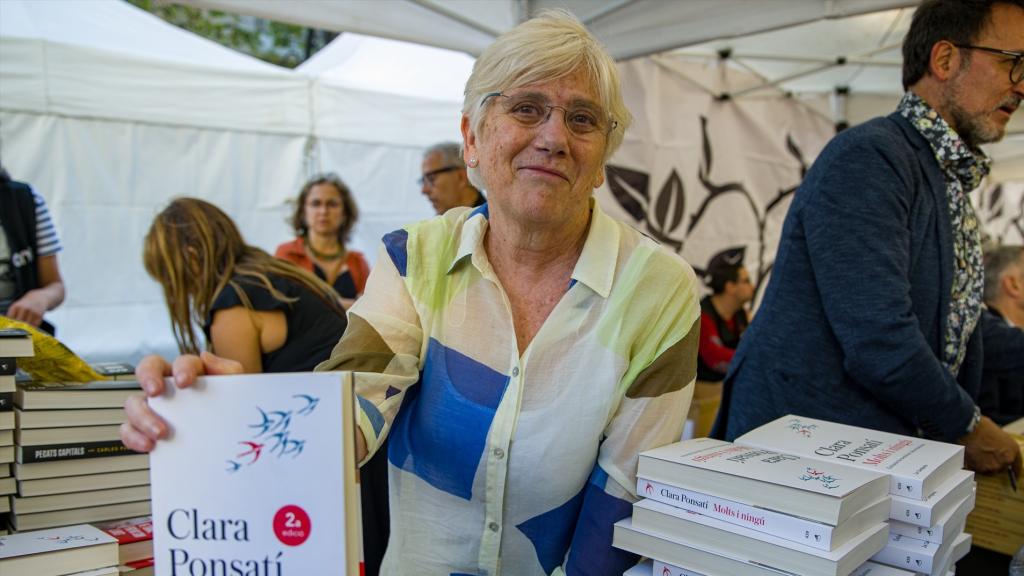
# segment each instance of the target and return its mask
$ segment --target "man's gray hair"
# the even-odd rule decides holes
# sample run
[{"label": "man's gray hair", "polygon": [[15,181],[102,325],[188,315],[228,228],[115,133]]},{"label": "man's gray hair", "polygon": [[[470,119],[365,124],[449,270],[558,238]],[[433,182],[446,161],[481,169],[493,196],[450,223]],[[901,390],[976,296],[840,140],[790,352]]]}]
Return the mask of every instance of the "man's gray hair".
[{"label": "man's gray hair", "polygon": [[425,158],[435,153],[440,154],[443,166],[456,166],[463,169],[466,167],[463,157],[461,143],[448,141],[432,145],[425,150],[423,156]]},{"label": "man's gray hair", "polygon": [[1002,277],[1013,268],[1024,265],[1020,259],[1024,251],[1024,246],[1011,246],[1003,245],[986,252],[984,259],[984,299],[986,303],[991,304],[997,300],[1000,294],[1000,285]]}]

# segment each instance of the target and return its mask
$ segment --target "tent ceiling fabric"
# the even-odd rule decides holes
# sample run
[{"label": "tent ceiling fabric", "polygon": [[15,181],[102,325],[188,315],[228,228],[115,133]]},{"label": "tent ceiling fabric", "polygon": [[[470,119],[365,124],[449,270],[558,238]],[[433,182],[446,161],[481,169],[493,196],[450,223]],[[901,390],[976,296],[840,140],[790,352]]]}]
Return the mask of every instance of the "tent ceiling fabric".
[{"label": "tent ceiling fabric", "polygon": [[737,37],[823,19],[844,17],[918,4],[915,0],[761,0],[755,3],[748,0],[695,0],[667,2],[663,0],[307,0],[298,4],[279,0],[163,0],[337,31],[354,32],[463,51],[476,56],[500,34],[537,11],[546,8],[566,8],[578,16],[618,60],[647,55],[718,39]]}]

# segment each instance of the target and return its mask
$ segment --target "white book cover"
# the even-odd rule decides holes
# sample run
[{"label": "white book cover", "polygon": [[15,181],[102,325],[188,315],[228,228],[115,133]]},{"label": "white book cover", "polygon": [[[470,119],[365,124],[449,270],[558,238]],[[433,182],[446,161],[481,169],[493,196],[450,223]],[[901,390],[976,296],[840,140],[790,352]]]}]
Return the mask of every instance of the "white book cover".
[{"label": "white book cover", "polygon": [[886,495],[888,482],[884,475],[836,463],[825,463],[795,455],[707,438],[696,438],[641,452],[638,465],[638,476],[747,504],[834,525]]},{"label": "white book cover", "polygon": [[[117,540],[87,523],[71,526],[11,534],[0,537],[0,560],[36,554],[49,553],[72,549],[109,544],[116,544]],[[116,564],[117,557],[115,548],[114,560],[112,564]]]},{"label": "white book cover", "polygon": [[952,509],[965,498],[972,493],[975,487],[973,471],[959,470],[951,478],[941,485],[924,500],[897,496],[892,496],[890,518],[922,527],[929,527],[940,517]]},{"label": "white book cover", "polygon": [[636,528],[668,537],[695,547],[703,548],[714,547],[727,550],[731,556],[742,556],[757,564],[779,570],[803,574],[846,574],[867,560],[885,546],[888,529],[886,522],[871,527],[840,547],[832,551],[820,550],[747,528],[645,499],[634,503],[632,521]]},{"label": "white book cover", "polygon": [[965,533],[961,533],[956,536],[952,544],[938,560],[938,568],[932,572],[931,576],[938,576],[950,573],[955,572],[955,564],[961,559],[970,551],[972,540],[971,534]]},{"label": "white book cover", "polygon": [[964,450],[962,446],[819,420],[793,415],[787,415],[755,429],[736,439],[736,443],[796,454],[828,462],[837,462],[891,475],[890,494],[918,499],[925,498],[956,471],[963,468]]},{"label": "white book cover", "polygon": [[341,575],[354,572],[358,557],[358,529],[352,517],[354,504],[345,505],[355,493],[352,435],[352,374],[335,372],[202,377],[191,388],[177,389],[168,382],[164,396],[149,399],[151,407],[169,423],[172,433],[151,452],[151,469],[155,565],[157,574],[214,572],[216,565],[244,573]]},{"label": "white book cover", "polygon": [[[831,525],[754,506],[638,477],[637,484],[637,494],[648,499],[789,540],[828,552],[855,535],[851,531]],[[853,521],[861,529],[886,521],[890,510],[889,497],[887,496],[857,513],[840,526]],[[862,522],[857,522],[857,516],[865,515]]]},{"label": "white book cover", "polygon": [[951,530],[956,526],[964,522],[974,507],[976,499],[976,488],[972,487],[971,493],[958,504],[939,517],[935,523],[927,527],[894,520],[890,521],[890,533],[899,534],[913,538],[939,543],[945,542],[955,535]]}]

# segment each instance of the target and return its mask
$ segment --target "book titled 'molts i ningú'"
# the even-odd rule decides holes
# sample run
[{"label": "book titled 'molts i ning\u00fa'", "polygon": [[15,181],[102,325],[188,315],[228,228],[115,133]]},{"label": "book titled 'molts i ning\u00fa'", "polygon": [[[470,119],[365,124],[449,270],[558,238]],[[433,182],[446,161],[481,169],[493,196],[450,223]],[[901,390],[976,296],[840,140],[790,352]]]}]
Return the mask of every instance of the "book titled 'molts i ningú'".
[{"label": "book titled 'molts i ning\u00fa'", "polygon": [[890,475],[890,494],[924,500],[957,471],[963,468],[964,446],[879,431],[793,415],[787,415],[754,429],[734,440],[739,444],[784,452],[884,473]]},{"label": "book titled 'molts i ning\u00fa'", "polygon": [[169,382],[162,396],[149,399],[150,405],[172,427],[169,439],[159,442],[151,454],[153,545],[156,574],[268,574],[276,576],[333,575],[357,574],[360,553],[353,431],[354,411],[351,372],[204,376],[188,389],[177,389]]}]

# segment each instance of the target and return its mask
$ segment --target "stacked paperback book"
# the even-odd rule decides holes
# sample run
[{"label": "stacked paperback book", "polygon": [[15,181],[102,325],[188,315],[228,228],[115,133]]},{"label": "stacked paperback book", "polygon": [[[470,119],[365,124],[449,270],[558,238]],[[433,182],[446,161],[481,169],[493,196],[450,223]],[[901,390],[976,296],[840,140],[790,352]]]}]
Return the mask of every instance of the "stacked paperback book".
[{"label": "stacked paperback book", "polygon": [[118,544],[117,548],[120,573],[125,576],[150,576],[154,573],[153,528],[151,515],[141,517],[93,524],[97,528],[116,539]]},{"label": "stacked paperback book", "polygon": [[15,449],[14,476],[17,482],[17,494],[11,498],[10,526],[14,530],[21,531],[139,516],[150,514],[149,462],[148,455],[131,452],[119,440],[119,427],[124,418],[123,405],[127,396],[138,392],[140,388],[135,380],[118,380],[118,372],[131,373],[131,366],[107,368],[100,366],[100,372],[114,379],[84,383],[67,384],[20,382],[14,395],[16,428],[14,433]]},{"label": "stacked paperback book", "polygon": [[16,481],[12,474],[12,465],[15,453],[14,442],[15,417],[14,408],[14,398],[16,387],[17,358],[31,357],[34,353],[32,339],[28,332],[18,329],[0,329],[0,534],[6,534],[9,521],[9,515],[11,508],[11,497],[16,491]]},{"label": "stacked paperback book", "polygon": [[83,524],[71,526],[0,536],[0,574],[15,576],[60,576],[73,574],[83,576],[118,575],[118,541],[95,527]]},{"label": "stacked paperback book", "polygon": [[639,459],[637,493],[643,499],[634,504],[633,517],[615,524],[613,545],[653,559],[653,575],[776,575],[780,573],[831,576],[871,576],[924,574],[945,576],[970,547],[970,536],[963,534],[965,518],[974,502],[973,474],[962,471],[963,447],[796,417],[787,416],[738,438],[735,444],[706,438],[685,441],[642,453]]}]

